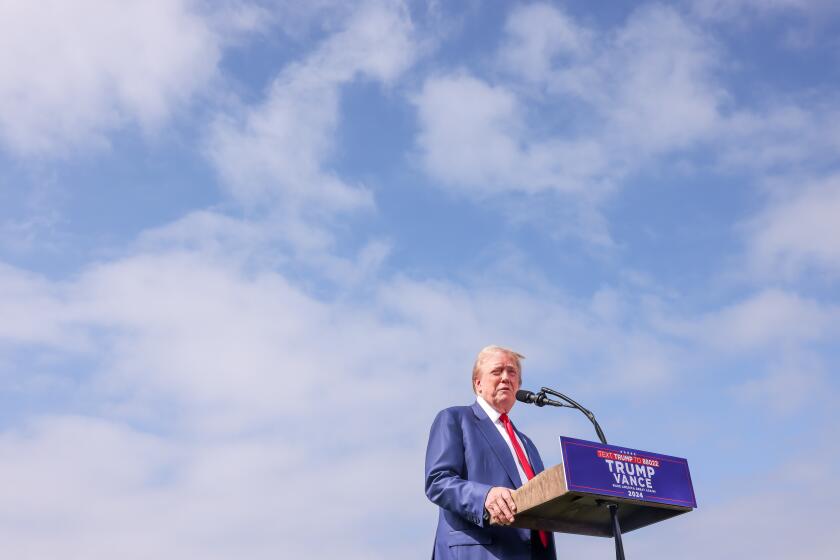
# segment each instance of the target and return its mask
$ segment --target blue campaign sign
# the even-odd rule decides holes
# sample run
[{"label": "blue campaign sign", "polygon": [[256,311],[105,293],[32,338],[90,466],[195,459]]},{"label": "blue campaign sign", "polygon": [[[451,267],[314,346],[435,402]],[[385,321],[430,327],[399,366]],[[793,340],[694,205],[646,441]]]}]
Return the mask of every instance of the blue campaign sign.
[{"label": "blue campaign sign", "polygon": [[687,461],[681,458],[665,455],[560,436],[560,440],[565,474],[568,490],[687,507],[696,508],[696,502]]}]

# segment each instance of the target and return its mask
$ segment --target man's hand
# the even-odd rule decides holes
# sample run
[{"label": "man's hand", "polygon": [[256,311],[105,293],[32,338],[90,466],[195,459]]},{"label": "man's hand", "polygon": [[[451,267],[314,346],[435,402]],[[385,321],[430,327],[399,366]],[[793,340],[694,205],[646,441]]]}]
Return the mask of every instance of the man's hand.
[{"label": "man's hand", "polygon": [[491,516],[491,522],[504,525],[510,525],[514,520],[514,516],[516,512],[516,506],[512,498],[511,491],[509,488],[501,487],[493,487],[488,493],[485,502],[485,508]]}]

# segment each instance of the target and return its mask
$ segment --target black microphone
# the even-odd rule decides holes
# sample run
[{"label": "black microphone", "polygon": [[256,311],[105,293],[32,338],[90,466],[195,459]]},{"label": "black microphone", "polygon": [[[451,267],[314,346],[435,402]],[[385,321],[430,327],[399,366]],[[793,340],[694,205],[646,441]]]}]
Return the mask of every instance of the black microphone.
[{"label": "black microphone", "polygon": [[530,391],[521,389],[516,392],[516,399],[521,402],[532,404],[534,404],[539,407],[544,406],[547,399],[545,394],[536,394]]},{"label": "black microphone", "polygon": [[558,407],[571,407],[571,406],[555,400],[551,399],[546,396],[545,391],[541,391],[537,394],[527,390],[518,390],[516,393],[516,399],[521,402],[532,404],[534,404],[539,407],[543,407],[547,405]]}]

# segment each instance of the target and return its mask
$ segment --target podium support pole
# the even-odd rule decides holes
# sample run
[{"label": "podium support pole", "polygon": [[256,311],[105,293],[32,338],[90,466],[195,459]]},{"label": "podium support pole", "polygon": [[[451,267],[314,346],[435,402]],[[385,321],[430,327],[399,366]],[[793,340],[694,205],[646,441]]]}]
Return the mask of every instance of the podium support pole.
[{"label": "podium support pole", "polygon": [[615,544],[616,560],[625,560],[620,526],[617,513],[618,505],[613,503],[607,505],[610,512],[611,519]]}]

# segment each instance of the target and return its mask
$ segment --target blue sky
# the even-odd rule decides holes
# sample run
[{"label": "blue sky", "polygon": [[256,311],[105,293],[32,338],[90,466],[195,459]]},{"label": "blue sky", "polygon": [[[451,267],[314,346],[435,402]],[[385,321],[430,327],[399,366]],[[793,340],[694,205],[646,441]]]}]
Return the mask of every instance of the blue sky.
[{"label": "blue sky", "polygon": [[[16,558],[424,558],[429,556],[437,512],[423,495],[422,461],[429,425],[440,408],[472,401],[468,375],[476,352],[488,343],[510,346],[525,354],[524,387],[548,385],[573,396],[597,414],[610,442],[688,458],[700,506],[697,511],[625,537],[630,558],[829,558],[839,456],[832,439],[837,430],[840,244],[838,9],[831,1],[541,2],[332,2],[142,0],[11,2],[0,5],[0,476],[0,533],[6,553]],[[515,407],[513,420],[537,442],[547,464],[560,462],[558,435],[595,439],[586,419],[569,411],[527,409]],[[558,548],[565,557],[610,557],[610,540],[557,535]]]}]

